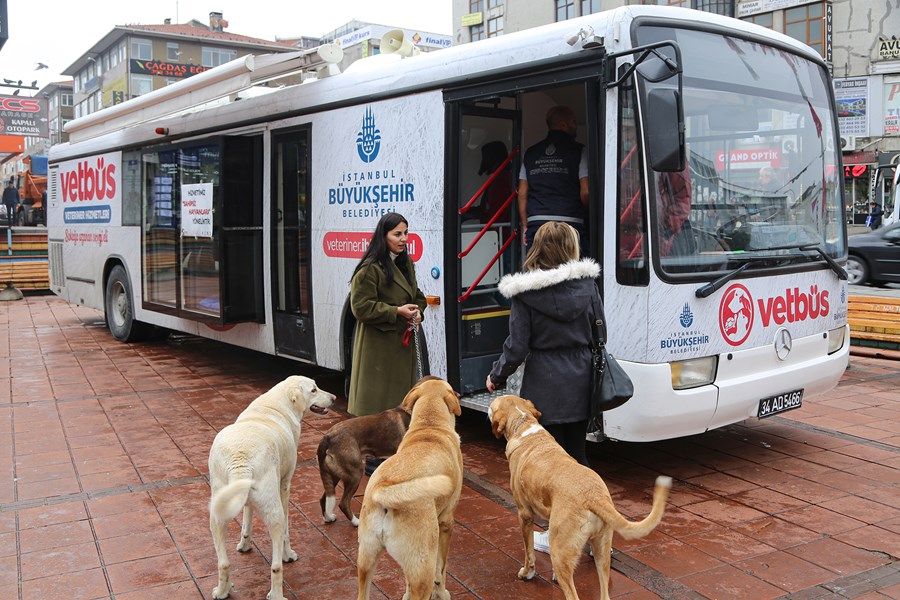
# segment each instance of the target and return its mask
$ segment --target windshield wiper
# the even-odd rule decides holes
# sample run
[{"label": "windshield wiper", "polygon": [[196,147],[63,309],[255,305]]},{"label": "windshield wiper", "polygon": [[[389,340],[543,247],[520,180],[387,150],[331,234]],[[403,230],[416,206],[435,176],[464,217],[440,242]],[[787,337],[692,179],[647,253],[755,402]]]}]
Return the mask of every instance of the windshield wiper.
[{"label": "windshield wiper", "polygon": [[815,251],[823,258],[831,269],[840,280],[847,280],[848,276],[845,270],[822,248],[821,244],[814,243],[808,244],[801,244],[778,246],[764,249],[767,250],[777,250],[798,249],[802,251]]},{"label": "windshield wiper", "polygon": [[765,259],[759,258],[751,258],[741,266],[710,282],[695,290],[695,296],[698,298],[706,298],[715,292],[748,268],[752,265],[763,261]]},{"label": "windshield wiper", "polygon": [[[750,258],[741,266],[702,286],[695,291],[695,297],[700,298],[708,297],[751,266],[777,257],[770,256],[762,257]],[[749,252],[764,252],[774,250],[798,249],[802,251],[816,251],[826,262],[840,280],[848,280],[847,272],[818,244],[793,245],[775,246],[767,248],[750,249]]]}]

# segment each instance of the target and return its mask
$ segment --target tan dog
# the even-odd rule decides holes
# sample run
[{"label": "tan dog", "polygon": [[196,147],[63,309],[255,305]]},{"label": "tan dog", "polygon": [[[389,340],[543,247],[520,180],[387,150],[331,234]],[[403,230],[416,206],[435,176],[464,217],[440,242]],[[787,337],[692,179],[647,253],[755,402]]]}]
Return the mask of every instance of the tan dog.
[{"label": "tan dog", "polygon": [[387,457],[395,453],[409,426],[410,414],[406,409],[398,407],[373,415],[359,416],[337,423],[323,436],[317,451],[319,468],[324,490],[320,503],[325,523],[335,522],[336,487],[340,481],[343,485],[342,497],[338,506],[355,527],[359,524],[358,518],[352,512],[351,501],[357,490],[364,473],[366,456]]},{"label": "tan dog", "polygon": [[520,579],[532,579],[536,573],[533,543],[533,520],[535,516],[549,519],[550,556],[555,575],[567,600],[578,600],[573,578],[577,561],[586,543],[590,542],[599,579],[602,600],[609,600],[608,586],[613,532],[617,532],[626,539],[640,538],[649,534],[661,520],[671,484],[671,477],[657,477],[650,516],[638,522],[630,522],[616,510],[606,485],[596,472],[579,464],[558,445],[550,433],[537,423],[541,415],[530,401],[506,394],[493,400],[488,412],[494,434],[507,439],[506,453],[510,467],[510,486],[517,507],[525,548],[525,565],[517,572]]},{"label": "tan dog", "polygon": [[455,417],[462,414],[458,398],[446,381],[433,379],[419,382],[405,397],[401,406],[411,410],[410,426],[395,455],[389,458],[374,472],[367,485],[360,515],[358,565],[358,600],[368,599],[377,560],[385,548],[401,567],[407,582],[404,600],[425,600],[434,597],[444,600],[451,598],[445,586],[446,564],[455,510],[461,493],[463,466],[459,437],[455,430]]},{"label": "tan dog", "polygon": [[268,528],[273,545],[272,560],[271,589],[267,596],[271,600],[283,600],[283,583],[282,562],[296,561],[297,555],[289,546],[288,501],[291,479],[296,466],[298,444],[303,416],[307,409],[324,414],[335,399],[333,395],[318,388],[314,380],[306,377],[291,376],[275,386],[249,404],[232,425],[225,427],[215,437],[209,455],[209,472],[212,495],[210,502],[210,526],[218,560],[218,584],[211,593],[214,599],[227,598],[233,587],[229,575],[229,564],[224,541],[226,523],[243,508],[243,520],[238,551],[250,551],[251,545],[252,506],[258,511]]}]

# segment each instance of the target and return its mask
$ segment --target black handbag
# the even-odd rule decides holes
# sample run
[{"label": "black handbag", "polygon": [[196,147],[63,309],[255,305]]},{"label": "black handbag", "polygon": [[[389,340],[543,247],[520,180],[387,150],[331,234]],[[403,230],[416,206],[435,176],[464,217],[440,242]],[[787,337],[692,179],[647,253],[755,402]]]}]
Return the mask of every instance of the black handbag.
[{"label": "black handbag", "polygon": [[595,296],[593,302],[595,321],[591,329],[592,362],[591,381],[591,397],[590,401],[591,413],[588,431],[602,430],[602,413],[620,406],[629,400],[634,394],[634,389],[632,381],[616,360],[605,349],[606,335],[605,318],[599,298]]}]

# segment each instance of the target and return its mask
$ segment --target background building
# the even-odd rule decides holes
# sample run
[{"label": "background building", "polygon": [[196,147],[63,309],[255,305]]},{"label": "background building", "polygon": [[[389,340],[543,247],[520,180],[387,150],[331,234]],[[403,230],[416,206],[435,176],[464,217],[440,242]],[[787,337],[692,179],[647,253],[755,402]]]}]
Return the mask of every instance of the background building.
[{"label": "background building", "polygon": [[49,111],[48,115],[49,129],[49,145],[68,141],[68,135],[63,129],[64,125],[74,118],[74,108],[73,81],[69,80],[49,84],[37,92],[36,96],[42,96],[48,98]]},{"label": "background building", "polygon": [[168,19],[162,24],[117,26],[62,72],[74,78],[74,116],[77,118],[176,82],[245,55],[296,51],[296,47],[289,43],[272,41],[226,32],[227,23],[220,13],[212,12],[208,25],[196,20],[181,24],[172,24]]}]

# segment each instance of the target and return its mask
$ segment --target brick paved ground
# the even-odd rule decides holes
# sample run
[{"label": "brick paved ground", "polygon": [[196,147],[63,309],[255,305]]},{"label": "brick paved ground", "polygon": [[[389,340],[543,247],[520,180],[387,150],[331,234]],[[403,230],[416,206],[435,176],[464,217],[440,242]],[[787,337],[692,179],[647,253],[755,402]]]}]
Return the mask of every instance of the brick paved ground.
[{"label": "brick paved ground", "polygon": [[[208,530],[206,464],[210,442],[257,394],[299,367],[294,363],[184,336],[152,344],[122,345],[108,336],[99,314],[44,295],[0,307],[0,599],[209,598],[215,577],[215,557]],[[663,472],[676,480],[668,512],[659,528],[645,539],[628,542],[616,537],[612,594],[618,598],[900,598],[900,371],[895,361],[855,357],[840,386],[824,398],[807,400],[801,410],[687,439],[653,444],[608,443],[591,448],[593,464],[605,479],[621,512],[633,518],[647,514],[654,477]],[[455,598],[560,598],[546,555],[538,555],[539,578],[526,584],[515,579],[522,552],[502,444],[491,437],[483,415],[467,414],[459,421],[467,472],[451,550],[449,588]],[[291,534],[299,561],[285,566],[286,595],[294,600],[355,597],[355,531],[345,519],[324,526],[316,501],[321,493],[314,452],[322,433],[344,413],[305,419],[291,499]],[[268,542],[264,527],[256,525],[254,550],[246,556],[231,551],[238,540],[238,523],[231,523],[229,540],[237,599],[264,598],[268,587]],[[382,558],[374,598],[401,598],[404,584],[395,564]],[[597,598],[596,574],[586,555],[576,575],[582,598]],[[341,389],[335,375],[307,369],[327,389]]]}]

